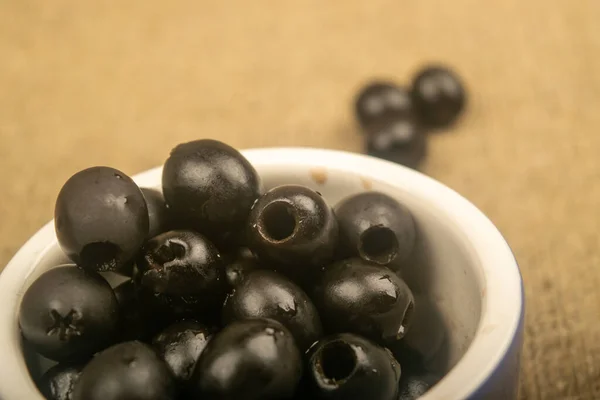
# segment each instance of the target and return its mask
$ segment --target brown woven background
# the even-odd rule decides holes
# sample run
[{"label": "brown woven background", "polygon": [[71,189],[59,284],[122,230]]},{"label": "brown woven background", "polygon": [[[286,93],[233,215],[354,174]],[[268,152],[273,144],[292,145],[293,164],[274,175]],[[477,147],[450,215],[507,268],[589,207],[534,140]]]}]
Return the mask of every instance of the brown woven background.
[{"label": "brown woven background", "polygon": [[0,265],[4,265],[21,244],[52,216],[53,202],[62,183],[77,170],[93,165],[110,165],[132,174],[162,163],[175,143],[201,137],[215,137],[239,147],[299,145],[361,151],[361,142],[355,132],[348,101],[362,82],[375,75],[405,81],[423,62],[440,60],[453,66],[466,78],[471,94],[471,108],[460,126],[451,133],[433,137],[426,172],[464,194],[487,213],[506,235],[520,262],[526,284],[528,307],[521,391],[523,399],[600,399],[600,265],[598,208],[600,204],[600,2],[596,0],[560,1],[400,0],[302,0],[206,1],[110,0],[80,1],[4,0],[0,2],[0,180],[3,190],[0,206]]}]

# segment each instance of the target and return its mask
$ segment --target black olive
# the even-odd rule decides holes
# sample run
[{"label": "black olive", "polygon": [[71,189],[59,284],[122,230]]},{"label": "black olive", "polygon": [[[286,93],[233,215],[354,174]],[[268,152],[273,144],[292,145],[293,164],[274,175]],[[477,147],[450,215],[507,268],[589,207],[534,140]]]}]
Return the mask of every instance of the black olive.
[{"label": "black olive", "polygon": [[127,280],[113,289],[119,304],[120,328],[119,341],[129,341],[133,340],[148,341],[160,328],[159,316],[154,313],[151,307],[147,307],[144,303],[138,292],[137,287],[132,280]]},{"label": "black olive", "polygon": [[75,364],[57,364],[45,373],[40,380],[39,384],[39,388],[41,392],[47,400],[71,400],[74,384],[78,379],[83,365]]},{"label": "black olive", "polygon": [[175,378],[180,381],[187,381],[191,376],[197,362],[202,352],[206,346],[212,335],[212,330],[196,321],[189,320],[179,322],[172,325],[161,332],[153,339],[152,343],[158,354],[166,363]]},{"label": "black olive", "polygon": [[315,272],[317,268],[332,261],[338,238],[338,225],[332,209],[318,193],[306,187],[298,185],[282,185],[272,189],[259,198],[253,207],[249,217],[247,238],[250,249],[256,254],[260,260],[278,265],[283,271],[295,278],[305,277]]},{"label": "black olive", "polygon": [[414,299],[411,291],[404,281],[388,268],[369,263],[359,258],[354,258],[341,261],[327,267],[323,277],[316,284],[312,298],[327,332],[334,333],[341,333],[346,332],[359,334],[380,343],[392,343],[402,338],[409,327],[412,310],[414,306]]},{"label": "black olive", "polygon": [[355,100],[355,113],[359,123],[364,128],[371,126],[374,122],[391,116],[396,117],[404,117],[413,115],[414,110],[412,97],[410,91],[391,82],[387,81],[374,81],[362,88]]},{"label": "black olive", "polygon": [[388,267],[393,270],[397,271],[411,254],[415,245],[416,231],[414,219],[409,209],[390,196],[380,192],[370,191],[350,196],[339,202],[335,207],[335,212],[339,225],[340,237],[338,248],[343,257],[359,256],[365,260]]},{"label": "black olive", "polygon": [[164,307],[175,316],[186,316],[195,317],[198,313],[219,308],[225,298],[227,287],[224,267],[220,254],[215,246],[202,235],[196,232],[187,230],[178,230],[163,233],[147,242],[137,263],[138,272],[135,279],[138,283],[146,299],[154,298],[159,310]]},{"label": "black olive", "polygon": [[260,183],[258,173],[239,151],[219,141],[204,139],[181,144],[174,148],[164,166],[162,178],[163,194],[170,209],[177,220],[185,226],[203,232],[219,243],[224,242],[236,241],[239,233],[243,231],[250,209],[260,193]]},{"label": "black olive", "polygon": [[147,205],[149,217],[149,232],[147,236],[148,238],[152,238],[168,230],[169,230],[170,224],[169,211],[166,205],[166,203],[162,194],[159,190],[150,188],[140,188],[143,194]]},{"label": "black olive", "polygon": [[466,101],[466,92],[462,82],[456,73],[445,67],[434,65],[421,69],[413,79],[412,90],[412,94],[413,100],[423,122],[429,126],[436,128],[443,128],[452,125],[457,119],[465,107]]},{"label": "black olive", "polygon": [[301,350],[305,350],[322,336],[322,328],[320,319],[316,309],[309,297],[301,288],[285,277],[275,272],[267,270],[256,270],[248,274],[235,288],[228,296],[223,307],[223,323],[228,324],[233,321],[251,318],[270,318],[278,321],[288,328],[295,338]]},{"label": "black olive", "polygon": [[440,357],[443,350],[443,345],[446,338],[446,329],[444,320],[434,302],[427,295],[414,295],[415,299],[413,315],[411,321],[411,327],[402,341],[404,345],[417,351],[422,355],[424,362],[428,363],[434,359]]},{"label": "black olive", "polygon": [[55,224],[56,234],[60,245],[69,258],[82,267],[99,271],[113,271],[126,273],[130,262],[143,243],[148,233],[149,225],[147,205],[142,192],[130,177],[115,169],[107,167],[92,167],[76,173],[64,184],[57,198],[55,210]]},{"label": "black olive", "polygon": [[322,339],[307,352],[307,381],[316,398],[336,400],[397,400],[398,384],[401,374],[401,367],[388,350],[362,337],[352,334],[344,333]]},{"label": "black olive", "polygon": [[173,400],[176,398],[175,382],[167,366],[150,346],[136,341],[130,341],[115,345],[99,353],[84,367],[79,378],[75,384],[73,392],[73,400]]},{"label": "black olive", "polygon": [[418,169],[422,164],[427,154],[427,136],[421,125],[417,119],[413,117],[388,117],[373,122],[368,129],[368,133],[365,137],[365,146],[367,154],[382,159],[406,166],[413,169]]},{"label": "black olive", "polygon": [[19,311],[19,322],[22,333],[26,340],[32,344],[36,351],[46,357],[58,361],[72,361],[84,359],[111,343],[117,332],[119,317],[117,300],[110,285],[98,273],[82,269],[72,265],[62,265],[47,271],[32,283],[25,293]]},{"label": "black olive", "polygon": [[399,395],[398,400],[416,400],[425,394],[429,389],[440,381],[441,377],[436,374],[424,372],[426,373],[415,374],[410,372],[405,372],[400,380],[399,389]]},{"label": "black olive", "polygon": [[274,320],[262,319],[251,319],[234,322],[227,326],[210,340],[202,354],[191,379],[193,398],[208,400],[236,399],[243,400],[271,400],[292,398],[302,374],[302,362],[300,353],[290,332],[282,325]]},{"label": "black olive", "polygon": [[261,266],[255,257],[250,251],[249,249],[244,248],[239,252],[231,257],[226,264],[225,271],[228,284],[232,287],[237,286],[245,277],[250,272],[257,269],[261,269]]}]

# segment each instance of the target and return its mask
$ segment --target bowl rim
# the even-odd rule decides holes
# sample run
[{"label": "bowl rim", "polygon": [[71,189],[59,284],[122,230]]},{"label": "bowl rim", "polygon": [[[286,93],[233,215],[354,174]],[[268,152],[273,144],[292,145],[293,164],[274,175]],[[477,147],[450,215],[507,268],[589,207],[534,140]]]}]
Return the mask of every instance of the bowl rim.
[{"label": "bowl rim", "polygon": [[[482,301],[482,315],[472,342],[463,356],[441,381],[423,396],[421,400],[448,399],[465,399],[476,393],[492,376],[501,364],[517,337],[524,312],[524,295],[521,275],[515,258],[508,244],[494,224],[475,206],[455,191],[435,180],[417,171],[386,161],[363,155],[341,151],[302,147],[271,147],[241,150],[251,163],[263,167],[289,165],[336,170],[355,175],[361,179],[377,181],[408,190],[415,196],[423,198],[432,203],[459,227],[479,259],[484,278],[485,292]],[[0,274],[0,341],[0,352],[3,356],[0,366],[0,397],[7,400],[21,398],[44,400],[30,377],[19,345],[20,337],[18,326],[18,307],[25,289],[24,283],[42,257],[57,244],[52,219],[29,239],[18,251]],[[162,165],[136,175],[132,178],[141,186],[155,186],[161,179]]]}]

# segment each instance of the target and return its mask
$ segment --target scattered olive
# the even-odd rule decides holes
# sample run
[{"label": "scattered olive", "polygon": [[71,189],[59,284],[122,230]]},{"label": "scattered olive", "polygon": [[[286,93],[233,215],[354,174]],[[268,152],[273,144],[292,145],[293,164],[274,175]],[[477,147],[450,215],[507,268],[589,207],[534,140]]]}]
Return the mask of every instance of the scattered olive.
[{"label": "scattered olive", "polygon": [[338,262],[328,267],[321,279],[316,285],[312,298],[319,312],[326,331],[330,333],[356,333],[380,343],[392,343],[400,339],[405,335],[410,323],[414,300],[412,293],[404,281],[388,268],[367,262],[359,258],[353,258]]},{"label": "scattered olive", "polygon": [[412,87],[412,94],[413,100],[423,122],[429,126],[436,128],[443,128],[452,125],[457,119],[465,107],[466,99],[466,93],[463,85],[457,74],[446,67],[433,65],[424,68],[414,77]]},{"label": "scattered olive", "polygon": [[79,377],[81,370],[84,366],[77,364],[57,364],[46,372],[42,377],[40,381],[39,388],[41,392],[47,400],[71,400],[74,385]]},{"label": "scattered olive", "polygon": [[338,225],[332,209],[318,193],[306,187],[298,185],[282,185],[272,189],[260,197],[254,205],[249,217],[247,238],[249,246],[259,259],[278,265],[282,271],[298,279],[305,278],[314,273],[316,269],[330,262],[333,258],[338,238]]},{"label": "scattered olive", "polygon": [[193,398],[208,400],[230,399],[259,400],[291,399],[302,375],[302,362],[300,353],[290,332],[282,325],[274,320],[262,319],[250,319],[231,323],[210,340],[200,357],[191,379]]},{"label": "scattered olive", "polygon": [[233,321],[254,318],[270,318],[278,321],[288,328],[295,338],[301,350],[305,350],[322,336],[322,327],[318,313],[309,297],[301,288],[285,277],[275,272],[267,270],[256,270],[248,274],[245,279],[236,286],[232,293],[228,295],[223,308],[223,323],[228,324]]},{"label": "scattered olive", "polygon": [[190,377],[201,354],[213,334],[207,327],[195,321],[188,320],[176,323],[170,326],[157,335],[153,340],[152,343],[159,355],[166,363],[175,378],[181,381],[187,381]]},{"label": "scattered olive", "polygon": [[370,125],[368,133],[364,139],[367,154],[414,169],[418,169],[424,161],[427,154],[427,140],[426,133],[417,119],[413,117],[389,117],[375,121]]},{"label": "scattered olive", "polygon": [[181,144],[174,148],[164,166],[162,178],[163,192],[166,201],[176,218],[193,228],[206,234],[218,242],[237,240],[238,233],[242,232],[252,205],[260,194],[260,182],[257,172],[241,153],[232,147],[216,140],[203,139]]},{"label": "scattered olive", "polygon": [[60,245],[69,258],[82,267],[99,271],[123,271],[139,249],[147,236],[149,227],[148,210],[143,194],[130,177],[115,169],[107,167],[91,167],[75,174],[63,186],[58,196],[55,208],[55,230]]},{"label": "scattered olive", "polygon": [[19,312],[19,324],[23,335],[38,352],[48,358],[58,361],[72,361],[84,359],[106,346],[111,344],[116,335],[119,318],[117,300],[109,284],[98,273],[82,269],[72,265],[62,265],[43,273],[25,292]]},{"label": "scattered olive", "polygon": [[169,212],[162,194],[159,190],[151,188],[140,188],[143,194],[147,205],[149,217],[149,232],[147,236],[149,238],[154,237],[168,230],[170,223]]},{"label": "scattered olive", "polygon": [[339,202],[335,207],[335,213],[338,221],[340,234],[339,253],[346,257],[358,256],[365,260],[397,270],[402,266],[402,262],[409,257],[414,247],[416,235],[415,222],[409,209],[390,196],[380,192],[370,191],[350,196]]},{"label": "scattered olive", "polygon": [[356,335],[344,333],[325,338],[318,342],[308,351],[307,380],[314,396],[321,399],[350,400],[360,400],[364,399],[377,400],[397,400],[398,384],[401,374],[400,364],[396,361],[390,351],[368,340]]},{"label": "scattered olive", "polygon": [[375,122],[383,118],[392,117],[405,117],[413,115],[414,110],[412,97],[410,91],[391,82],[387,81],[374,81],[362,88],[355,100],[355,113],[359,123],[363,128],[367,128]]},{"label": "scattered olive", "polygon": [[72,400],[174,400],[176,396],[175,382],[167,366],[150,346],[137,341],[130,341],[115,345],[97,354],[83,369],[78,380],[76,381],[73,392]]}]

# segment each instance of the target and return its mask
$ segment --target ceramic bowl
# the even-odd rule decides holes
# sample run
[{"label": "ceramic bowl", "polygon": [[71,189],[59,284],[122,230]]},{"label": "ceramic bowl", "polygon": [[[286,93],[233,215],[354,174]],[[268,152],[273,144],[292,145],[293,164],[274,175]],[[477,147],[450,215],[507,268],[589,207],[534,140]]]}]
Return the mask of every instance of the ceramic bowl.
[{"label": "ceramic bowl", "polygon": [[[298,148],[247,149],[244,153],[261,175],[265,188],[288,183],[302,184],[318,190],[333,205],[345,196],[367,190],[382,191],[396,198],[411,209],[416,219],[419,237],[410,270],[404,277],[418,297],[427,299],[431,312],[419,323],[432,327],[433,334],[414,338],[414,344],[427,354],[429,365],[446,373],[444,378],[423,396],[423,400],[452,400],[477,398],[511,400],[517,396],[520,351],[522,347],[524,300],[522,281],[517,264],[509,246],[493,223],[471,203],[452,190],[431,178],[404,167],[366,156],[329,150]],[[18,325],[17,315],[23,293],[33,280],[43,272],[67,260],[57,243],[52,221],[32,237],[18,252],[5,268],[0,277],[0,398],[4,400],[42,400],[28,369]],[[161,168],[156,168],[135,176],[135,180],[142,187],[161,187]],[[37,374],[41,363],[35,358],[28,361],[33,375]]]}]

